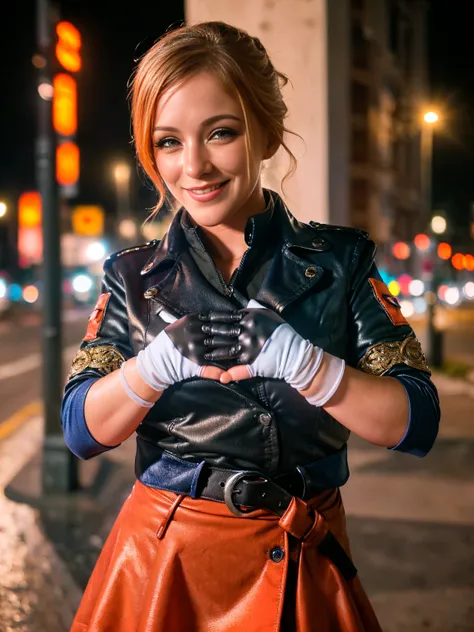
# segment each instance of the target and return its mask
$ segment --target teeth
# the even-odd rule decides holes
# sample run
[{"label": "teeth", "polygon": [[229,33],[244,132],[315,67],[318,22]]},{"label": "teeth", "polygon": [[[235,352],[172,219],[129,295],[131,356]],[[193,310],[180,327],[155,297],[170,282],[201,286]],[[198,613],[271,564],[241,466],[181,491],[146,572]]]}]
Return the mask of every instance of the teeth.
[{"label": "teeth", "polygon": [[215,190],[221,186],[221,184],[218,184],[212,187],[209,187],[205,189],[198,189],[200,190],[191,189],[192,192],[199,195],[200,194],[205,194]]}]

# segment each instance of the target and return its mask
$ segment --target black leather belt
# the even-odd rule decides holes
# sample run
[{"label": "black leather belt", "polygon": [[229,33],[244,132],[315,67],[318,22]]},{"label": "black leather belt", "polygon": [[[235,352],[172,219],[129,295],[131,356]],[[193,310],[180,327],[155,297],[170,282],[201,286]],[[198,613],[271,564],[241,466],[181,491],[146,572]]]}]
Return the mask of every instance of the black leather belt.
[{"label": "black leather belt", "polygon": [[[217,501],[224,502],[233,514],[240,517],[257,508],[266,509],[280,516],[284,514],[294,496],[304,498],[305,490],[304,476],[300,471],[293,474],[280,476],[273,479],[267,478],[257,471],[247,470],[238,471],[207,467],[201,474],[196,497]],[[337,567],[346,580],[355,578],[357,570],[348,555],[333,534],[329,530],[325,537],[318,546],[321,552],[329,558]]]},{"label": "black leather belt", "polygon": [[299,473],[280,476],[273,479],[266,478],[260,472],[249,470],[232,470],[208,467],[201,473],[197,496],[203,498],[226,503],[229,509],[234,515],[241,516],[248,512],[238,508],[237,506],[251,508],[264,508],[278,515],[283,515],[290,503],[293,496],[304,498],[305,486],[304,479]]}]

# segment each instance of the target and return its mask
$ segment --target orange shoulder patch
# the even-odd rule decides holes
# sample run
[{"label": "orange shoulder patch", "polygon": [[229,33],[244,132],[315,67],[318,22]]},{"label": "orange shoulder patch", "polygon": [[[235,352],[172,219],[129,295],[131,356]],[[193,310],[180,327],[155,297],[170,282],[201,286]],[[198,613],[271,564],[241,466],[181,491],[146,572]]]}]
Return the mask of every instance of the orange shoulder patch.
[{"label": "orange shoulder patch", "polygon": [[380,280],[375,278],[369,278],[369,282],[371,285],[376,298],[390,319],[394,326],[408,325],[408,323],[401,311],[400,305],[396,297],[392,295],[386,284]]},{"label": "orange shoulder patch", "polygon": [[82,341],[88,341],[93,340],[97,337],[100,326],[105,315],[106,308],[110,297],[112,293],[108,292],[100,295],[98,299],[94,309],[89,318],[88,323],[87,330],[85,335]]}]

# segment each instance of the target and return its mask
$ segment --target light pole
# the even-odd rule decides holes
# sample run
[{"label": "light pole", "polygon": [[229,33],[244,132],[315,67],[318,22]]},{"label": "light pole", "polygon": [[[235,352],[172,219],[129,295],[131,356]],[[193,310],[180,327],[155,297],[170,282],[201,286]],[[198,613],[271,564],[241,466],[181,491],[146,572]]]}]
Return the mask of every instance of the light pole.
[{"label": "light pole", "polygon": [[[431,226],[432,244],[430,248],[430,256],[424,278],[426,290],[427,308],[427,352],[429,364],[434,367],[441,367],[443,362],[442,345],[442,333],[435,327],[435,317],[438,298],[439,280],[438,276],[437,253],[438,235],[445,231],[446,223],[440,232],[438,231],[444,218],[437,216],[431,219]],[[421,131],[421,181],[422,207],[424,222],[426,226],[431,218],[432,210],[432,166],[434,125],[439,122],[439,116],[435,111],[431,110],[424,113]]]},{"label": "light pole", "polygon": [[433,144],[433,135],[434,125],[439,121],[439,117],[437,113],[433,111],[426,111],[423,116],[423,121],[421,129],[421,179],[422,201],[425,224],[426,225],[431,215],[432,197],[432,166]]},{"label": "light pole", "polygon": [[52,106],[53,62],[51,53],[53,46],[53,11],[50,0],[37,0],[37,39],[38,53],[45,61],[38,69],[38,111],[36,157],[36,180],[42,203],[43,251],[42,278],[44,302],[43,315],[43,367],[44,433],[42,479],[42,491],[45,496],[52,493],[66,493],[78,488],[78,477],[77,460],[65,445],[61,427],[61,416],[60,412],[63,386],[62,357],[61,284],[61,263],[59,202],[56,179],[55,166],[56,141],[53,127]]}]

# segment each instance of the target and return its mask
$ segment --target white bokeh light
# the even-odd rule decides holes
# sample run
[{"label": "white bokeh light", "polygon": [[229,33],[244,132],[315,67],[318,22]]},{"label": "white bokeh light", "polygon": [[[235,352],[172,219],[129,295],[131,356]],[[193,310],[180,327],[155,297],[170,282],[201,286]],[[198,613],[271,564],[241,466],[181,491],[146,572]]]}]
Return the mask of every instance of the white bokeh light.
[{"label": "white bokeh light", "polygon": [[456,287],[451,287],[446,290],[444,301],[450,305],[455,305],[460,299],[460,292],[458,288]]},{"label": "white bokeh light", "polygon": [[84,275],[77,275],[72,281],[72,285],[75,292],[79,293],[83,293],[87,292],[92,288],[93,282],[90,276]]},{"label": "white bokeh light", "polygon": [[468,282],[464,285],[463,290],[463,292],[467,299],[474,299],[474,282]]},{"label": "white bokeh light", "polygon": [[401,311],[404,317],[407,318],[411,317],[414,313],[414,307],[411,301],[407,300],[402,300],[401,302],[400,300],[400,305]]},{"label": "white bokeh light", "polygon": [[94,242],[89,245],[86,250],[86,254],[87,258],[91,261],[99,261],[105,257],[106,251],[104,244],[100,242]]},{"label": "white bokeh light", "polygon": [[424,282],[418,279],[413,279],[409,284],[409,291],[411,295],[417,297],[422,295],[424,291],[425,287]]}]

